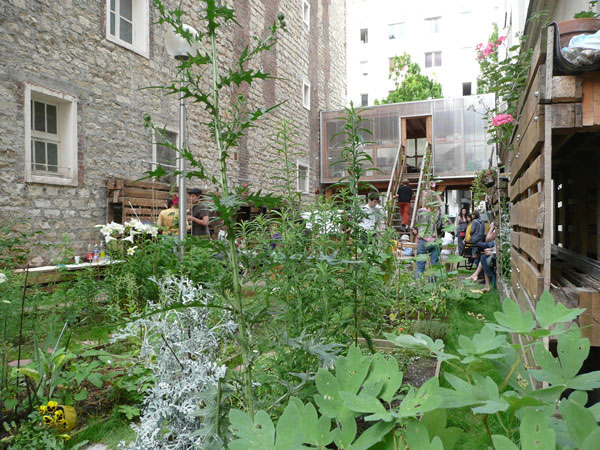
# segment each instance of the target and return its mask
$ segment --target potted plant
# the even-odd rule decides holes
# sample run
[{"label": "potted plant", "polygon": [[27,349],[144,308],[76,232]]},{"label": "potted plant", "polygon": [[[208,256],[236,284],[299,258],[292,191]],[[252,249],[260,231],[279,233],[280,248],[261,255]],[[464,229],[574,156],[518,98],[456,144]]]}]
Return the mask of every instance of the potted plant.
[{"label": "potted plant", "polygon": [[569,42],[573,36],[581,34],[590,34],[594,33],[600,29],[600,15],[594,10],[598,0],[590,0],[588,6],[588,10],[580,11],[574,15],[573,19],[559,22],[558,26],[560,37],[560,44],[561,48],[568,46]]}]

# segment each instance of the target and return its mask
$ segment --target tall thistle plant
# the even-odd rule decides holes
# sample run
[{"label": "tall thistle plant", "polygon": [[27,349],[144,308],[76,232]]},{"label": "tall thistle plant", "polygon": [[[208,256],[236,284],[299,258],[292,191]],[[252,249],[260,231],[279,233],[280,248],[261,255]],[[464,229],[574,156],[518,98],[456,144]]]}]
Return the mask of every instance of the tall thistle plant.
[{"label": "tall thistle plant", "polygon": [[341,192],[339,199],[349,213],[343,226],[350,238],[350,243],[347,247],[348,252],[346,262],[351,268],[352,275],[347,286],[351,293],[353,308],[353,341],[357,344],[359,334],[365,334],[361,329],[361,323],[364,313],[366,291],[369,287],[367,280],[372,261],[373,252],[377,247],[374,242],[375,236],[367,236],[367,232],[359,225],[366,216],[361,207],[363,199],[358,195],[363,188],[375,190],[371,184],[360,181],[366,172],[373,163],[372,157],[364,150],[364,146],[369,143],[367,138],[371,136],[371,132],[365,126],[365,122],[351,102],[349,107],[345,108],[345,115],[341,118],[344,122],[341,131],[333,137],[340,137],[341,159],[335,164],[343,164],[347,175],[340,180]]},{"label": "tall thistle plant", "polygon": [[[283,14],[279,14],[276,22],[269,29],[265,38],[252,38],[252,45],[245,48],[231,66],[224,66],[219,54],[218,42],[227,40],[221,35],[228,27],[237,25],[234,10],[221,0],[205,0],[199,14],[203,24],[197,36],[184,29],[181,9],[167,9],[161,0],[154,0],[153,3],[158,12],[158,24],[166,24],[198,50],[186,60],[179,61],[178,78],[183,82],[173,81],[170,85],[161,87],[168,93],[182,96],[203,107],[210,118],[203,124],[209,129],[219,164],[219,175],[211,177],[213,183],[219,188],[220,196],[213,194],[211,198],[214,207],[227,229],[227,257],[231,270],[231,289],[223,295],[234,311],[239,328],[238,339],[241,347],[244,370],[245,397],[249,412],[253,416],[253,411],[250,332],[241,291],[241,284],[238,270],[239,264],[235,241],[235,218],[241,206],[250,203],[260,206],[273,206],[277,200],[270,195],[263,196],[260,192],[249,194],[245,186],[234,187],[228,178],[228,161],[231,152],[239,143],[246,130],[254,126],[259,119],[277,106],[252,108],[247,104],[244,94],[238,94],[232,103],[227,104],[222,100],[233,90],[271,77],[259,68],[251,68],[251,62],[263,52],[269,50],[275,45],[277,32],[286,28]],[[195,170],[188,172],[188,177],[208,178],[200,161],[193,156],[189,149],[182,149],[181,154]],[[160,169],[149,174],[158,177],[165,171]],[[149,117],[146,124],[151,127]]]}]

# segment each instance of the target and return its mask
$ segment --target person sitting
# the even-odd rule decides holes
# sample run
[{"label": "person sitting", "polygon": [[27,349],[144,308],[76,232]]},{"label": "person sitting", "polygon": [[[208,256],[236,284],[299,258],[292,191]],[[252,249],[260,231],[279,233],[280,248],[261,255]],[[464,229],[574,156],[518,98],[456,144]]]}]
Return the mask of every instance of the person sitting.
[{"label": "person sitting", "polygon": [[495,260],[495,240],[497,237],[498,231],[493,221],[490,226],[490,229],[486,236],[485,241],[478,243],[477,248],[478,252],[480,252],[480,256],[476,271],[471,276],[467,278],[475,283],[482,271],[490,277],[485,281],[489,291],[489,279],[492,279],[491,271],[486,271],[484,266],[487,264],[489,266],[491,261],[487,260],[483,263],[483,257],[484,255],[488,257],[493,254]]}]

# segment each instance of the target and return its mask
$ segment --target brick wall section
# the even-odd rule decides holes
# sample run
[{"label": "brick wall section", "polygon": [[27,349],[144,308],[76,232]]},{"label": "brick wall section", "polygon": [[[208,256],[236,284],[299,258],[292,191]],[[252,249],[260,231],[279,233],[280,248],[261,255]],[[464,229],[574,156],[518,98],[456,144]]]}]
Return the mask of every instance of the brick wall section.
[{"label": "brick wall section", "polygon": [[[83,252],[89,242],[101,238],[95,226],[106,221],[106,179],[111,176],[136,179],[148,169],[152,154],[152,140],[148,130],[143,128],[143,113],[149,112],[158,126],[168,126],[178,131],[178,103],[176,98],[145,87],[169,83],[176,78],[175,62],[166,54],[163,43],[163,27],[150,25],[150,58],[145,58],[106,39],[105,20],[106,0],[55,0],[51,6],[44,0],[4,0],[0,5],[0,54],[4,55],[0,62],[0,215],[16,222],[28,221],[20,225],[23,230],[43,230],[40,242],[50,244],[60,242],[62,233],[71,239],[78,252]],[[262,2],[233,2],[241,28],[229,27],[220,41],[220,62],[224,70],[232,63],[234,54],[250,42],[249,35],[263,35],[280,11],[284,13],[290,33],[283,33],[275,49],[255,63],[281,78],[255,84],[244,92],[248,97],[249,108],[286,102],[247,135],[238,149],[238,160],[230,160],[233,181],[249,183],[251,189],[271,190],[278,182],[272,178],[278,166],[272,143],[275,124],[285,117],[298,127],[300,147],[312,155],[304,160],[311,165],[310,190],[318,189],[318,110],[342,107],[345,100],[345,59],[344,48],[345,0],[339,0],[311,1],[311,25],[309,33],[302,21],[302,1],[266,0]],[[29,83],[75,96],[78,102],[78,187],[24,183],[24,83]],[[199,105],[191,103],[188,107],[187,136],[190,149],[202,160],[210,174],[218,175],[218,160],[207,129],[200,124],[208,118]],[[302,107],[302,77],[312,80],[311,111]],[[193,0],[184,0],[184,22],[199,27]],[[46,260],[54,252],[50,250],[39,255]],[[193,186],[212,187],[193,181]],[[151,9],[150,22],[157,20]]]}]

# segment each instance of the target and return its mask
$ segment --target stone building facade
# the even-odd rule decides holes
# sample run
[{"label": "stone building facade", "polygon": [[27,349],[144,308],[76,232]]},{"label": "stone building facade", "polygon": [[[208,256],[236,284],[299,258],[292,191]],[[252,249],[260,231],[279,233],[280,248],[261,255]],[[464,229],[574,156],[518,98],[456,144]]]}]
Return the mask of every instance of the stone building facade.
[{"label": "stone building facade", "polygon": [[[143,115],[148,112],[157,126],[166,128],[175,139],[178,131],[178,99],[147,87],[166,84],[176,78],[176,62],[167,55],[164,44],[164,27],[156,24],[157,14],[149,0],[1,0],[0,7],[0,213],[2,224],[15,224],[26,230],[41,230],[40,243],[55,244],[65,235],[80,253],[90,241],[98,240],[96,224],[104,223],[107,215],[106,180],[110,177],[133,179],[140,178],[157,158],[157,148],[149,131],[143,127]],[[252,43],[252,36],[264,36],[280,11],[284,14],[288,29],[270,52],[262,54],[257,64],[278,79],[253,84],[246,92],[250,106],[268,106],[284,102],[245,137],[231,159],[231,174],[234,182],[268,190],[278,184],[273,178],[277,165],[272,136],[278,122],[285,118],[297,126],[299,148],[307,153],[297,162],[308,171],[308,183],[301,188],[310,197],[319,186],[319,111],[339,108],[345,101],[345,0],[265,0],[258,2],[228,0],[234,6],[239,27],[225,29],[219,44],[223,66],[227,67],[245,46]],[[198,105],[187,106],[187,140],[190,148],[213,174],[218,164],[207,129],[200,124],[206,117]],[[184,22],[199,29],[198,8],[203,2],[184,0]],[[165,5],[176,6],[180,1],[166,0]]]}]

